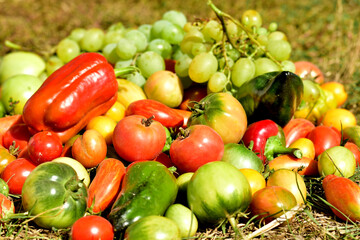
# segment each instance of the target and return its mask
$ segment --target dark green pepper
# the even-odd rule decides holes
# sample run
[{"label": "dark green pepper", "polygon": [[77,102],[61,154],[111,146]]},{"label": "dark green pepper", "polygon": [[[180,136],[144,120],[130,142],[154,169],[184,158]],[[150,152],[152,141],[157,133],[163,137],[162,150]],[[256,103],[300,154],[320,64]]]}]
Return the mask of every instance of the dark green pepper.
[{"label": "dark green pepper", "polygon": [[258,121],[266,119],[270,119],[283,127],[289,122],[300,103],[303,93],[303,84],[301,78],[292,72],[283,71],[281,72],[271,72],[258,76],[247,82],[235,90],[233,94],[242,104],[247,115],[249,124]]},{"label": "dark green pepper", "polygon": [[175,176],[162,164],[155,161],[143,161],[134,163],[128,168],[123,180],[122,189],[113,205],[108,218],[112,223],[116,231],[121,231],[126,229],[129,225],[146,216],[159,215],[163,215],[168,207],[175,202],[178,190]]}]

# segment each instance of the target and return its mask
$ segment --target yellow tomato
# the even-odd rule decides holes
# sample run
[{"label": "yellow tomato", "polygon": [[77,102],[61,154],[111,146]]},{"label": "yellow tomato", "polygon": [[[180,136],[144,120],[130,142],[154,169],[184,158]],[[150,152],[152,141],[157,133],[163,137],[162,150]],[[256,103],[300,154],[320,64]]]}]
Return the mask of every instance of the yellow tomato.
[{"label": "yellow tomato", "polygon": [[314,144],[310,139],[306,138],[299,138],[289,145],[290,148],[297,148],[301,150],[303,158],[304,157],[308,157],[306,158],[314,159],[315,157],[315,149]]},{"label": "yellow tomato", "polygon": [[124,105],[117,101],[116,101],[112,107],[105,113],[105,116],[109,117],[116,121],[117,122],[121,120],[125,115],[125,111],[126,109]]},{"label": "yellow tomato", "polygon": [[340,105],[344,104],[348,97],[348,95],[346,91],[345,90],[344,85],[338,82],[332,81],[330,82],[322,83],[320,87],[325,90],[327,90],[333,93],[336,99],[337,105],[337,107],[342,106]]},{"label": "yellow tomato", "polygon": [[266,187],[266,183],[265,179],[261,173],[253,169],[245,168],[239,170],[241,172],[244,174],[248,181],[249,182],[252,194],[253,196],[255,192],[261,189]]},{"label": "yellow tomato", "polygon": [[356,123],[356,118],[354,114],[350,111],[346,109],[340,108],[335,108],[337,109],[332,109],[327,111],[324,116],[322,120],[322,124],[326,126],[331,126],[341,131],[341,127],[343,129],[349,126],[355,126],[357,122]]},{"label": "yellow tomato", "polygon": [[117,79],[118,85],[118,92],[117,101],[124,105],[126,109],[127,108],[129,104],[130,104],[135,101],[147,98],[142,88],[134,83],[129,81],[125,79]]},{"label": "yellow tomato", "polygon": [[107,116],[99,116],[92,118],[86,127],[86,130],[93,129],[99,132],[105,139],[107,144],[112,144],[112,137],[114,129],[117,123],[116,122],[116,121],[111,118]]}]

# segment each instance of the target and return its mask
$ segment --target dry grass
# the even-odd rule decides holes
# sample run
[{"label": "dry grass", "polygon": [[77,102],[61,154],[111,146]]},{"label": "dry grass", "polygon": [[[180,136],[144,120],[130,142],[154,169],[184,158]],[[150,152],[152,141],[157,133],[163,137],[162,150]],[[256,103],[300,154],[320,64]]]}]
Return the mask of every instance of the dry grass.
[{"label": "dry grass", "polygon": [[[334,80],[345,84],[350,97],[344,106],[356,114],[358,122],[360,119],[360,0],[305,0],[229,1],[213,0],[215,4],[224,11],[235,17],[239,17],[245,9],[256,9],[261,13],[265,24],[275,21],[279,23],[280,30],[286,32],[293,47],[293,60],[310,60],[319,66],[325,74],[327,81]],[[89,28],[98,27],[105,29],[113,23],[121,22],[128,27],[133,27],[145,23],[152,23],[159,19],[164,12],[171,9],[179,10],[185,13],[190,21],[200,18],[207,18],[215,16],[207,5],[205,0],[198,1],[194,0],[155,0],[151,1],[139,0],[92,0],[88,1],[74,0],[57,1],[53,0],[0,0],[0,57],[11,50],[3,45],[6,39],[16,43],[27,49],[41,53],[48,52],[63,38],[67,36],[71,30],[77,27]],[[359,239],[359,227],[343,222],[337,221],[329,211],[320,211],[314,206],[311,211],[303,211],[290,221],[262,235],[259,239]],[[68,231],[52,231],[39,229],[31,224],[23,225],[20,221],[2,225],[0,233],[1,239],[68,239]],[[233,239],[233,233],[230,228],[224,229],[211,228],[202,230],[197,234],[197,239]],[[252,222],[245,226],[247,220],[241,218],[239,226],[245,235],[249,234],[259,228],[258,223]],[[8,233],[12,229],[13,233]]]}]

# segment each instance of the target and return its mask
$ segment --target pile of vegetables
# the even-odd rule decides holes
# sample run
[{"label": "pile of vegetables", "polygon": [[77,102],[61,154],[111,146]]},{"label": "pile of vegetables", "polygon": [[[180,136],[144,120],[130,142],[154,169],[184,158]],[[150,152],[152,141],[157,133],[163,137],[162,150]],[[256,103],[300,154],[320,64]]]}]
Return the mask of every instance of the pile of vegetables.
[{"label": "pile of vegetables", "polygon": [[357,175],[357,167],[360,163],[360,129],[355,117],[348,109],[341,108],[348,97],[342,84],[325,80],[320,69],[309,61],[291,62],[291,46],[284,32],[280,31],[276,23],[263,24],[260,14],[254,10],[246,10],[238,20],[223,12],[209,1],[209,5],[218,18],[188,22],[184,14],[174,10],[166,12],[160,20],[131,29],[118,22],[105,31],[101,29],[75,29],[55,47],[55,51],[45,58],[35,53],[18,49],[2,57],[0,64],[1,99],[0,106],[0,196],[1,200],[0,217],[4,224],[23,218],[43,229],[67,229],[67,235],[73,239],[178,239],[196,236],[201,229],[229,224],[234,232],[234,238],[251,238],[257,235],[244,236],[238,225],[239,221],[251,219],[261,225],[289,221],[298,212],[311,205],[312,196],[306,182],[309,178],[322,181],[323,200],[341,221],[356,222],[360,220],[360,186],[351,178]]}]

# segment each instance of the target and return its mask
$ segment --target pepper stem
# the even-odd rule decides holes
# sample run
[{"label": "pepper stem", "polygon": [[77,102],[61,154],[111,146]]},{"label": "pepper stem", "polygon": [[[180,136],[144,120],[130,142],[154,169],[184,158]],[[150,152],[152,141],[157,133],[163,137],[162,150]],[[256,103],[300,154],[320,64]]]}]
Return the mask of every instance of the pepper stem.
[{"label": "pepper stem", "polygon": [[270,161],[274,159],[277,155],[284,154],[290,154],[296,157],[297,158],[302,158],[302,153],[300,149],[296,148],[288,148],[283,145],[279,137],[277,136],[271,136],[273,137],[269,137],[266,143],[265,148],[264,154],[268,161]]},{"label": "pepper stem", "polygon": [[125,75],[130,74],[136,71],[138,71],[138,68],[134,66],[130,66],[126,67],[114,69],[115,75],[116,77],[120,77]]}]

